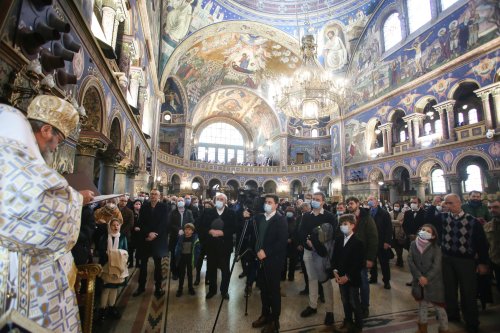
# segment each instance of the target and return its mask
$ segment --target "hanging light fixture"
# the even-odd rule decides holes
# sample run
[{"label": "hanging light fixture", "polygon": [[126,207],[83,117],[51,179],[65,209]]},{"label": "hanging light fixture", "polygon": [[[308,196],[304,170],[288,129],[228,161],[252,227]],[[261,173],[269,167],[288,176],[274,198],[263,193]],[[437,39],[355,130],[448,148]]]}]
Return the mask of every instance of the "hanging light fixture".
[{"label": "hanging light fixture", "polygon": [[316,53],[317,47],[314,36],[309,33],[302,37],[301,42],[302,63],[300,67],[296,70],[291,78],[282,78],[277,85],[277,92],[274,97],[275,104],[279,111],[284,112],[287,116],[303,120],[304,125],[314,126],[319,123],[319,118],[330,117],[340,117],[340,109],[344,106],[346,101],[345,96],[346,89],[345,84],[345,80],[341,78],[336,78],[330,73],[324,70],[318,62]]}]

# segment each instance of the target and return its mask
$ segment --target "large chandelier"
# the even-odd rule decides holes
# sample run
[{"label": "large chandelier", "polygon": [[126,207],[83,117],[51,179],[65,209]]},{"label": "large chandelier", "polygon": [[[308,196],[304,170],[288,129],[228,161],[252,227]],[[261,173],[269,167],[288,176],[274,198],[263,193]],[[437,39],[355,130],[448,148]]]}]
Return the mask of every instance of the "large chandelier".
[{"label": "large chandelier", "polygon": [[301,49],[303,60],[302,65],[296,70],[291,78],[281,78],[277,88],[277,92],[274,97],[274,101],[277,108],[288,116],[303,120],[304,125],[312,126],[319,123],[319,119],[327,116],[340,118],[340,107],[345,104],[345,81],[342,79],[337,79],[330,73],[324,70],[318,62],[316,54],[317,46],[313,35],[307,34],[301,39]]}]

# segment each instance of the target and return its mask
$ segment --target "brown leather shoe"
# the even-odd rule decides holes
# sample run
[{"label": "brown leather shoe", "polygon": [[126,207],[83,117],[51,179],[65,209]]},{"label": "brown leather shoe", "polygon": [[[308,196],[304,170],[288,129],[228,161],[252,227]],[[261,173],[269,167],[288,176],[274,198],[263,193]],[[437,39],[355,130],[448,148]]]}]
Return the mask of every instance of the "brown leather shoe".
[{"label": "brown leather shoe", "polygon": [[253,328],[258,328],[263,327],[269,322],[269,318],[267,316],[263,315],[261,315],[258,319],[251,323]]},{"label": "brown leather shoe", "polygon": [[261,331],[261,333],[279,333],[279,323],[276,321],[272,320],[270,321],[269,321]]}]

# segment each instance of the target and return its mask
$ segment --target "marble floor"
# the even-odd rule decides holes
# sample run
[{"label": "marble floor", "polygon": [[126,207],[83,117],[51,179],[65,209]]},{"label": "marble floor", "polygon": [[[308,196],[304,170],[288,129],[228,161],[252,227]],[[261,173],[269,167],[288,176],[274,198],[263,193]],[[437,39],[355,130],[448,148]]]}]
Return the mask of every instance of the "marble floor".
[{"label": "marble floor", "polygon": [[[238,279],[242,267],[237,263],[233,272],[229,289],[230,301],[224,300],[215,329],[214,324],[218,310],[221,305],[221,297],[218,295],[209,300],[204,300],[207,289],[203,282],[205,266],[202,271],[202,282],[196,289],[196,296],[191,296],[186,292],[179,298],[175,295],[179,282],[165,278],[164,287],[167,292],[165,296],[159,299],[153,296],[152,260],[148,266],[151,271],[146,292],[138,297],[132,297],[133,291],[137,288],[138,270],[131,268],[131,278],[127,287],[123,289],[119,297],[118,306],[123,314],[121,320],[108,320],[96,323],[94,332],[136,333],[141,332],[234,332],[241,333],[261,331],[251,328],[251,322],[260,316],[260,296],[257,288],[248,299],[248,308],[245,314],[246,302],[244,295],[244,279]],[[391,263],[392,290],[385,290],[381,282],[371,285],[371,295],[370,316],[365,323],[364,332],[398,332],[405,333],[414,332],[416,328],[417,304],[410,295],[410,288],[405,285],[410,276],[407,267],[400,268]],[[297,270],[294,282],[282,281],[282,312],[280,320],[281,332],[332,332],[332,328],[322,325],[324,318],[323,304],[319,303],[318,313],[308,318],[301,318],[299,314],[308,305],[308,297],[299,295],[304,286],[303,275]],[[481,332],[500,333],[500,295],[494,293],[496,304],[488,305],[487,309],[480,312]],[[337,325],[343,318],[343,314],[338,287],[334,284],[334,314]],[[453,333],[466,332],[462,323],[450,323],[450,331]],[[437,323],[433,315],[430,315],[429,332],[438,332]],[[168,276],[168,261],[164,260],[164,276]]]}]

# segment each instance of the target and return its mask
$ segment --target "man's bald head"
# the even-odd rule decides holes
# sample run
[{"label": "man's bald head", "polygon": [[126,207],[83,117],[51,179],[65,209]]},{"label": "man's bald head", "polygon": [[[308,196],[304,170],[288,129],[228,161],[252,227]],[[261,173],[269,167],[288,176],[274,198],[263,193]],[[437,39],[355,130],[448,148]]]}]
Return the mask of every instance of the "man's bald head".
[{"label": "man's bald head", "polygon": [[461,206],[462,204],[460,197],[456,194],[452,193],[445,196],[444,201],[446,207],[450,213],[455,214],[459,214],[462,210]]}]

